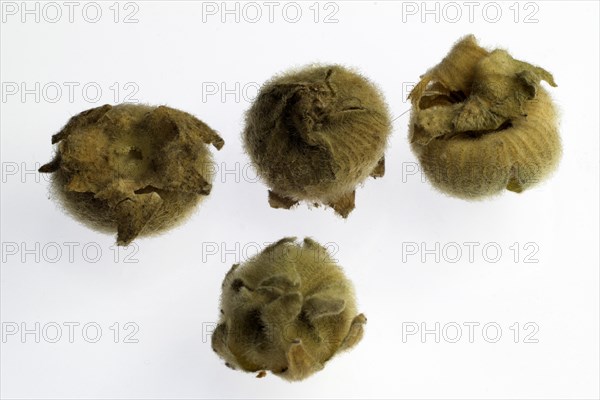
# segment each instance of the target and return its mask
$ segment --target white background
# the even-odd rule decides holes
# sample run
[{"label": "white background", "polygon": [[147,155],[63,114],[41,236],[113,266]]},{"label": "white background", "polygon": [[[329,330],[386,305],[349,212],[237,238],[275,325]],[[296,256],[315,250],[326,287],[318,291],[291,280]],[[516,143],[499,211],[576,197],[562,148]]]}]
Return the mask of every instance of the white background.
[{"label": "white background", "polygon": [[[269,23],[268,6],[259,1],[262,19],[252,24],[256,12],[239,2],[239,23],[234,13],[221,22],[221,2],[215,15],[203,14],[202,3],[161,1],[116,5],[120,12],[116,23],[113,2],[99,3],[103,16],[94,24],[94,10],[79,2],[69,23],[68,6],[57,2],[63,18],[53,24],[57,11],[38,3],[40,21],[23,13],[21,2],[16,2],[17,13],[4,2],[1,32],[1,84],[2,225],[1,312],[3,327],[48,328],[37,344],[33,334],[7,336],[1,346],[1,396],[8,398],[502,398],[599,398],[599,281],[598,2],[582,2],[476,3],[471,19],[465,2],[426,4],[438,13],[424,15],[422,2],[338,2],[320,6],[316,23],[313,2],[300,3],[302,15],[296,24],[294,8],[279,2]],[[483,46],[508,48],[514,57],[550,69],[559,87],[549,89],[560,110],[564,156],[556,174],[541,185],[519,195],[509,192],[488,201],[470,202],[450,198],[432,189],[414,169],[419,167],[407,144],[406,87],[442,58],[456,39],[473,32]],[[136,246],[114,254],[114,237],[96,233],[64,215],[48,197],[48,178],[27,172],[52,159],[50,139],[71,116],[89,108],[122,101],[135,89],[134,101],[169,105],[195,114],[221,133],[227,144],[215,157],[217,164],[234,172],[218,175],[211,195],[186,224],[157,238],[138,240]],[[357,192],[357,208],[346,221],[335,216],[331,209],[300,207],[292,211],[270,209],[267,202],[267,188],[255,179],[241,145],[242,117],[257,86],[276,72],[311,62],[340,63],[358,68],[381,87],[396,118],[388,152],[386,177],[368,181]],[[333,359],[321,373],[293,385],[271,375],[263,379],[226,368],[202,333],[217,319],[221,279],[232,264],[254,253],[257,247],[287,236],[310,236],[330,246],[356,287],[360,308],[369,318],[364,339],[356,348]],[[434,329],[437,321],[444,336],[436,343],[435,334],[402,336],[408,325]],[[87,343],[81,327],[92,321],[103,329],[98,343]],[[238,82],[241,90],[222,99],[203,90],[224,84],[233,90]],[[127,321],[138,325],[137,343],[123,343]],[[486,322],[502,328],[502,337],[494,344],[495,330],[481,331]],[[439,245],[437,254],[410,254],[413,247],[433,249]],[[103,91],[98,100],[92,87],[84,98],[81,87],[90,83]],[[52,322],[62,326],[62,337],[53,344]],[[21,83],[34,90],[37,81],[41,90],[21,98]],[[457,343],[448,342],[455,334],[453,322],[464,328]],[[70,344],[66,322],[79,323]],[[466,322],[479,323],[470,342]],[[479,242],[470,261],[466,242]],[[114,343],[113,323],[120,323],[119,343]],[[122,23],[125,16],[133,12],[137,23]],[[64,82],[76,82],[72,99]],[[519,323],[520,334],[515,344],[514,323]],[[337,22],[323,22],[332,11]],[[453,263],[458,245],[463,256]],[[68,243],[76,242],[71,260]],[[495,248],[503,251],[496,263]],[[57,97],[55,84],[64,90]]]}]

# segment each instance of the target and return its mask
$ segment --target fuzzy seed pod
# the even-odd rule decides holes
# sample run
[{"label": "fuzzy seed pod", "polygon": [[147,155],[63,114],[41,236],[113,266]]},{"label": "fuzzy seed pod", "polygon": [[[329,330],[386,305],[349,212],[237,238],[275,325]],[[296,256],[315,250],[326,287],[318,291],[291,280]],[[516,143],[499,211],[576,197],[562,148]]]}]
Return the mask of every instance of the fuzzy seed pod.
[{"label": "fuzzy seed pod", "polygon": [[295,238],[284,238],[241,265],[234,265],[224,279],[222,289],[220,322],[213,333],[212,342],[213,349],[224,359],[229,367],[250,372],[259,372],[258,377],[262,377],[269,371],[287,380],[293,381],[303,379],[323,368],[325,362],[339,352],[350,348],[361,340],[366,319],[363,314],[357,315],[355,300],[351,283],[322,246],[307,237],[302,244],[295,243]]},{"label": "fuzzy seed pod", "polygon": [[52,173],[52,186],[54,194],[68,212],[78,220],[95,229],[112,233],[117,232],[117,244],[126,245],[138,236],[154,234],[172,227],[185,219],[204,196],[210,194],[213,175],[211,167],[212,158],[207,144],[213,144],[218,150],[225,144],[218,134],[201,121],[187,113],[164,106],[154,107],[144,105],[123,104],[115,106],[107,105],[85,111],[71,118],[62,130],[52,137],[52,144],[59,143],[54,160],[40,168],[39,172]]},{"label": "fuzzy seed pod", "polygon": [[391,123],[387,106],[380,91],[369,80],[350,70],[338,65],[306,67],[277,76],[263,86],[246,116],[246,125],[243,135],[245,148],[259,174],[270,187],[269,202],[272,207],[289,209],[300,201],[329,205],[344,218],[354,209],[355,187],[370,176],[381,177],[384,173],[384,152],[391,129]]},{"label": "fuzzy seed pod", "polygon": [[504,50],[487,51],[479,46],[473,36],[467,36],[458,42],[440,64],[429,70],[411,92],[412,110],[409,137],[413,151],[417,156],[427,177],[436,188],[454,196],[467,199],[481,198],[499,193],[506,189],[519,193],[545,178],[557,167],[561,154],[561,144],[558,132],[556,113],[551,98],[541,84],[542,79],[552,86],[556,86],[551,74],[542,68],[514,59]]}]

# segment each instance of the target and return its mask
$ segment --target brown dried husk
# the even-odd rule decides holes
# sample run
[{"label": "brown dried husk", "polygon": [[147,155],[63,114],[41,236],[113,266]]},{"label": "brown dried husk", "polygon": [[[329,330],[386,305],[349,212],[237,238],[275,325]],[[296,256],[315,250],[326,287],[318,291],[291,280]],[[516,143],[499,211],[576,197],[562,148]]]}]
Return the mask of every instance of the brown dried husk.
[{"label": "brown dried husk", "polygon": [[413,105],[409,134],[412,149],[417,156],[428,179],[439,190],[460,198],[477,199],[501,193],[505,189],[520,193],[544,179],[556,169],[561,155],[561,144],[558,131],[556,110],[548,93],[540,84],[543,79],[552,86],[556,86],[551,74],[542,68],[514,59],[504,50],[487,51],[479,46],[473,36],[467,36],[458,42],[440,64],[428,71],[409,95]]},{"label": "brown dried husk", "polygon": [[284,238],[241,265],[234,265],[224,279],[222,288],[220,321],[212,336],[213,349],[224,359],[229,367],[250,372],[259,372],[258,377],[263,377],[267,370],[287,380],[294,381],[304,379],[323,368],[326,362],[339,352],[351,348],[361,340],[366,319],[363,314],[358,314],[352,284],[324,247],[307,237],[302,244],[297,244],[294,238]]},{"label": "brown dried husk", "polygon": [[52,143],[59,143],[54,160],[40,168],[40,172],[52,173],[52,192],[66,211],[81,222],[94,229],[104,232],[117,233],[117,244],[126,245],[139,236],[153,235],[171,228],[185,220],[201,200],[210,193],[213,174],[212,157],[207,145],[212,143],[216,148],[222,148],[223,141],[216,132],[190,114],[164,106],[155,107],[133,104],[123,104],[115,106],[106,105],[85,111],[71,118],[62,130],[52,138]]},{"label": "brown dried husk", "polygon": [[359,74],[339,65],[314,65],[280,75],[265,83],[246,115],[246,125],[243,135],[245,148],[259,174],[270,187],[270,205],[277,208],[289,208],[300,201],[332,206],[336,212],[345,218],[354,207],[354,189],[369,176],[380,177],[384,172],[384,152],[391,129],[389,113],[382,95],[375,85]]}]

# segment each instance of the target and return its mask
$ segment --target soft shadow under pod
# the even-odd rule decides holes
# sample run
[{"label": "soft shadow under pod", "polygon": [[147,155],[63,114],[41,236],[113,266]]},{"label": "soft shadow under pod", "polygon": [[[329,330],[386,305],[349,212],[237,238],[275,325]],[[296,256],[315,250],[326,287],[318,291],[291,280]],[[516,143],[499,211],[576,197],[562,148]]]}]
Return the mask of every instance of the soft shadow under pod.
[{"label": "soft shadow under pod", "polygon": [[225,277],[222,286],[220,321],[212,336],[213,350],[225,360],[228,367],[250,372],[258,372],[257,377],[263,377],[269,371],[289,381],[301,380],[322,369],[325,363],[337,353],[352,347],[362,339],[365,316],[357,313],[352,285],[324,247],[307,237],[302,244],[295,243],[295,238],[284,238],[241,265],[234,265]]},{"label": "soft shadow under pod", "polygon": [[388,110],[382,95],[375,85],[361,75],[339,65],[323,66],[317,65],[291,71],[276,77],[264,84],[246,116],[246,124],[243,137],[245,147],[260,177],[264,179],[270,188],[269,203],[274,208],[290,208],[300,201],[331,206],[338,214],[345,218],[354,208],[355,187],[370,176],[381,177],[384,173],[384,152],[391,129],[391,123]]},{"label": "soft shadow under pod", "polygon": [[505,189],[520,193],[548,176],[557,166],[562,152],[555,109],[549,95],[541,85],[542,80],[556,87],[551,74],[542,68],[514,59],[504,50],[487,51],[479,46],[473,36],[467,36],[456,43],[447,56],[436,66],[423,75],[409,96],[412,102],[412,111],[409,134],[411,146],[430,182],[441,191],[460,198],[477,199],[500,193]]},{"label": "soft shadow under pod", "polygon": [[106,232],[117,233],[117,244],[127,245],[138,236],[151,235],[169,229],[185,219],[202,199],[210,193],[213,174],[212,159],[208,144],[220,149],[224,142],[215,131],[190,114],[164,106],[156,107],[131,104],[123,104],[115,106],[107,105],[85,111],[71,118],[62,130],[52,137],[52,143],[59,143],[53,160],[40,168],[40,172],[52,173],[52,186],[54,195],[71,215],[92,228]]}]

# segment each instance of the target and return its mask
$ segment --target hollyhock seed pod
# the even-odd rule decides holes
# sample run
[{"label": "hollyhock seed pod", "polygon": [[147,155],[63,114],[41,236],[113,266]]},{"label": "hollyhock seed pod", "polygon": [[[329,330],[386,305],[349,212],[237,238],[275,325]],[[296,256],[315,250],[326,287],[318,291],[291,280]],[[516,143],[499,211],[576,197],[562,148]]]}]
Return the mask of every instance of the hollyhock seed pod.
[{"label": "hollyhock seed pod", "polygon": [[52,191],[67,212],[83,223],[95,229],[106,232],[117,232],[117,244],[126,245],[138,236],[151,235],[169,229],[186,218],[200,201],[210,193],[213,174],[211,153],[207,145],[212,144],[219,150],[224,143],[218,134],[201,121],[188,113],[164,106],[155,107],[133,104],[123,104],[115,106],[107,105],[85,111],[71,118],[62,130],[52,137],[52,144],[58,143],[55,159],[40,168],[39,172],[52,173]]},{"label": "hollyhock seed pod", "polygon": [[269,185],[269,204],[275,208],[290,208],[300,201],[331,206],[338,214],[345,218],[354,208],[355,187],[370,176],[381,177],[384,173],[384,152],[391,129],[391,123],[387,106],[380,91],[366,78],[340,65],[322,66],[317,65],[291,71],[276,77],[264,84],[246,116],[246,125],[243,134],[244,145],[259,175]]},{"label": "hollyhock seed pod", "polygon": [[241,265],[234,265],[224,279],[222,288],[220,321],[212,336],[213,350],[226,361],[228,367],[249,372],[258,372],[257,378],[265,376],[267,370],[289,381],[301,380],[320,370],[329,359],[339,352],[350,348],[361,340],[366,319],[363,314],[357,314],[355,300],[351,283],[322,246],[307,237],[302,244],[297,244],[294,238],[284,238]]},{"label": "hollyhock seed pod", "polygon": [[555,109],[549,95],[541,85],[542,80],[556,87],[553,76],[542,68],[514,59],[504,50],[487,51],[479,46],[473,36],[468,36],[457,42],[440,64],[429,70],[411,92],[412,110],[409,135],[412,149],[418,158],[428,179],[437,189],[459,198],[472,199],[482,198],[500,193],[505,189],[516,192],[521,192],[547,177],[557,166],[562,152]]}]

